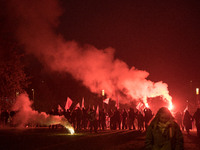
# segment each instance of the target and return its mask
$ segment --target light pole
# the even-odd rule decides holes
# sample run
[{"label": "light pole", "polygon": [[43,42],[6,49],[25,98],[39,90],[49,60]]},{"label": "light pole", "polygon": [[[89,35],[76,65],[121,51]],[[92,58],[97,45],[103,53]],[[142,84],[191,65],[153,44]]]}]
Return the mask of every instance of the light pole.
[{"label": "light pole", "polygon": [[34,89],[32,89],[33,95],[33,102],[34,100]]}]

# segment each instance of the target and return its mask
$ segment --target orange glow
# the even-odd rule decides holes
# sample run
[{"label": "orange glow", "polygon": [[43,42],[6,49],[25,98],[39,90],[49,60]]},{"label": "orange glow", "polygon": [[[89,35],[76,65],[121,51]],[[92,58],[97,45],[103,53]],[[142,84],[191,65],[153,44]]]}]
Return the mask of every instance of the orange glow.
[{"label": "orange glow", "polygon": [[173,109],[173,105],[171,101],[168,108],[170,111]]},{"label": "orange glow", "polygon": [[106,95],[105,94],[104,90],[102,90],[102,96]]},{"label": "orange glow", "polygon": [[148,103],[145,103],[145,105],[148,109],[149,107]]},{"label": "orange glow", "polygon": [[196,88],[196,95],[199,95],[199,88]]}]

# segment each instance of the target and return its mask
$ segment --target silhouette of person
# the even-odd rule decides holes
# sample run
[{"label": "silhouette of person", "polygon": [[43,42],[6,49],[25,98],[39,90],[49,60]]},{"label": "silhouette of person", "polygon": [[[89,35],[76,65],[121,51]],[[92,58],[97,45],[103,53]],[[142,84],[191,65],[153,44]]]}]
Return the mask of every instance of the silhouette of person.
[{"label": "silhouette of person", "polygon": [[136,115],[133,108],[130,108],[128,113],[129,121],[129,130],[133,129],[132,128],[132,126],[135,131],[135,128],[134,122]]},{"label": "silhouette of person", "polygon": [[178,111],[177,113],[176,111],[175,118],[176,120],[181,129],[183,129],[182,126],[182,122],[183,118],[182,120],[183,117],[180,111]]},{"label": "silhouette of person", "polygon": [[94,109],[93,111],[92,107],[88,113],[90,117],[89,116],[90,126],[90,132],[92,132],[94,128],[94,131],[96,134],[97,132],[97,124],[96,113]]},{"label": "silhouette of person", "polygon": [[127,129],[127,118],[128,114],[126,110],[127,109],[124,109],[122,115],[122,129]]},{"label": "silhouette of person", "polygon": [[188,110],[186,110],[184,115],[183,122],[184,126],[185,126],[187,134],[189,134],[190,129],[192,129],[192,123],[193,119],[191,114],[190,114]]},{"label": "silhouette of person", "polygon": [[138,112],[138,113],[136,117],[138,121],[138,130],[144,130],[144,124],[143,126],[144,121],[144,117],[142,113],[139,111]]},{"label": "silhouette of person", "polygon": [[197,133],[197,137],[200,138],[200,108],[198,108],[195,113],[194,112],[193,119],[194,119],[196,123]]}]

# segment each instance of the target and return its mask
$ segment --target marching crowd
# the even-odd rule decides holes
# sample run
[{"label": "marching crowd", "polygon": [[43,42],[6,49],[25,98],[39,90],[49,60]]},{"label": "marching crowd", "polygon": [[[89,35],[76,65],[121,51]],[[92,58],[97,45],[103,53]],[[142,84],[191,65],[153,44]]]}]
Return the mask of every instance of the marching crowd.
[{"label": "marching crowd", "polygon": [[[124,109],[120,110],[116,108],[114,112],[110,109],[107,113],[104,109],[98,111],[93,109],[94,108],[87,108],[87,109],[79,107],[71,111],[69,110],[63,111],[59,113],[59,112],[52,109],[53,110],[49,113],[52,115],[64,115],[67,120],[71,123],[75,130],[79,130],[90,129],[91,133],[94,129],[94,132],[97,132],[97,130],[102,130],[109,129],[113,130],[120,129],[127,129],[131,130],[131,129],[135,130],[136,129],[141,130],[145,130],[150,120],[152,119],[153,115],[152,111],[148,108],[145,108],[142,112],[137,110],[135,113],[134,108],[130,108],[129,110]],[[57,126],[52,126],[53,129]]]},{"label": "marching crowd", "polygon": [[[134,111],[134,108],[129,108],[128,110],[124,109],[120,110],[116,108],[115,111],[110,110],[106,112],[105,109],[97,110],[99,111],[92,109],[94,108],[82,108],[78,107],[70,111],[69,109],[62,111],[60,111],[52,109],[49,114],[52,115],[57,115],[62,116],[63,114],[65,118],[71,123],[75,130],[79,130],[90,129],[91,133],[92,131],[97,132],[97,130],[102,130],[109,129],[113,130],[122,129],[122,130],[127,129],[132,130],[130,129],[137,130],[146,130],[150,121],[153,117],[154,115],[151,110],[152,109],[146,108],[141,111],[138,110]],[[182,130],[186,130],[189,135],[191,129],[196,126],[197,132],[198,137],[200,137],[200,109],[199,107],[193,115],[192,116],[188,110],[187,110],[182,114],[180,111],[176,112],[173,117],[174,117],[177,123]],[[10,123],[11,121],[12,123],[12,119],[16,112],[12,111],[11,110],[10,114],[8,110],[1,109],[0,116],[0,127],[3,126],[11,126]],[[55,125],[53,125],[49,127],[56,128],[59,126]]]}]

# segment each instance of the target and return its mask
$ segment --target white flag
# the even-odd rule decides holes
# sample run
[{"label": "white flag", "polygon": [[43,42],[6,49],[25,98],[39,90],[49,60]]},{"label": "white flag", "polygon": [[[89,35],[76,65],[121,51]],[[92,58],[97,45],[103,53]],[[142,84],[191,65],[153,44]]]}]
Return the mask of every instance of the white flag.
[{"label": "white flag", "polygon": [[84,96],[82,99],[82,108],[84,108]]},{"label": "white flag", "polygon": [[63,111],[62,107],[58,104],[58,112],[59,112]]},{"label": "white flag", "polygon": [[75,106],[76,110],[78,108],[80,108],[80,103],[77,103],[76,108]]},{"label": "white flag", "polygon": [[106,99],[102,101],[105,102],[103,103],[109,104],[109,98]]}]

